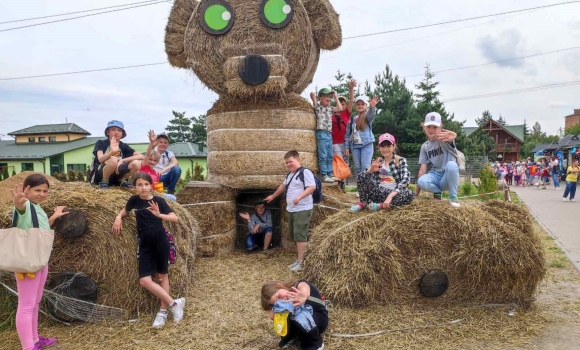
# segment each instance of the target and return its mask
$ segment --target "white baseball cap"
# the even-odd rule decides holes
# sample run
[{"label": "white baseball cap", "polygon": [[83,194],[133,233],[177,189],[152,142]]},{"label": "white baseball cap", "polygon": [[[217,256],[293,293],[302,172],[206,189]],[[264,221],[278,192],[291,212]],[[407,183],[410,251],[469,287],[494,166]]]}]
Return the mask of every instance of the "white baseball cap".
[{"label": "white baseball cap", "polygon": [[432,126],[430,125],[437,126],[441,126],[442,122],[441,121],[441,116],[439,113],[435,112],[431,112],[426,115],[424,123],[424,126]]},{"label": "white baseball cap", "polygon": [[365,103],[366,104],[368,104],[368,97],[363,95],[356,97],[355,102],[356,105],[356,102],[361,101]]}]

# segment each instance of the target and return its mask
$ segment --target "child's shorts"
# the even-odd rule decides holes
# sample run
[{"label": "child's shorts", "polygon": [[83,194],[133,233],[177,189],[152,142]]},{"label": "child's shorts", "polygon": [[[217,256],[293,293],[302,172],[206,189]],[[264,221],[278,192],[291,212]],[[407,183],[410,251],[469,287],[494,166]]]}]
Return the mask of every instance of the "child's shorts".
[{"label": "child's shorts", "polygon": [[161,274],[167,274],[170,257],[170,244],[166,233],[164,229],[160,230],[154,230],[139,232],[138,242],[139,246],[139,256],[138,260],[139,270],[139,278],[150,276],[152,276],[156,273]]},{"label": "child's shorts", "polygon": [[290,240],[296,242],[307,242],[308,238],[308,231],[311,218],[313,210],[313,209],[296,212],[288,212],[288,218],[289,232]]}]

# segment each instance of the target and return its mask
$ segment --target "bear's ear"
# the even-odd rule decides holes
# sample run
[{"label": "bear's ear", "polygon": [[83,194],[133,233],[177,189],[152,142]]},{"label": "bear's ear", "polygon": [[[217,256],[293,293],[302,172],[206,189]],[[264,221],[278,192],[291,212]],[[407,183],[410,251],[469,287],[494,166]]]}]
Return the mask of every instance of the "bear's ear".
[{"label": "bear's ear", "polygon": [[341,46],[342,40],[342,33],[338,15],[328,0],[302,0],[302,3],[307,12],[310,19],[315,41],[319,48],[326,50],[333,50]]},{"label": "bear's ear", "polygon": [[184,49],[184,38],[186,29],[189,21],[193,13],[200,2],[193,0],[175,0],[174,4],[169,17],[168,23],[165,30],[165,50],[169,61],[172,66],[180,68],[188,68],[186,61],[186,57]]}]

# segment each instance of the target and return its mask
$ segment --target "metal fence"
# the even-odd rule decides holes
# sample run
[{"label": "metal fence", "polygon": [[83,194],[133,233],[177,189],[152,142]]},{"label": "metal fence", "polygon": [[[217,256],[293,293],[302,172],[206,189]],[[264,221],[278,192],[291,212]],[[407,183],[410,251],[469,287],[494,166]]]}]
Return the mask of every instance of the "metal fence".
[{"label": "metal fence", "polygon": [[[466,156],[465,172],[461,172],[461,175],[468,179],[478,178],[479,171],[483,169],[485,165],[489,163],[489,160],[487,156]],[[419,162],[419,158],[406,158],[408,168],[411,174],[411,183],[416,183],[417,179],[417,175],[420,167]],[[352,174],[355,174],[354,163],[351,158],[350,166]],[[356,179],[354,176],[349,180],[349,184],[356,184]],[[431,166],[428,166],[428,170],[430,170]]]}]

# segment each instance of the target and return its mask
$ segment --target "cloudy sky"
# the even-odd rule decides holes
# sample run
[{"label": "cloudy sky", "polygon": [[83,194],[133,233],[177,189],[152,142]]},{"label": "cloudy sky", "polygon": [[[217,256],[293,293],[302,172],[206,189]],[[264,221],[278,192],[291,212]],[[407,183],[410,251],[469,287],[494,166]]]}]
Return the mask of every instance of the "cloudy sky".
[{"label": "cloudy sky", "polygon": [[[335,71],[351,72],[360,81],[371,80],[388,64],[396,74],[407,77],[408,86],[412,87],[422,79],[423,66],[428,62],[434,71],[444,70],[577,47],[580,40],[580,3],[409,31],[345,40],[339,50],[323,53],[313,83],[319,87],[334,82]],[[204,113],[218,97],[202,85],[191,72],[171,68],[168,64],[148,67],[34,79],[0,80],[0,135],[36,124],[74,122],[99,137],[109,119],[118,119],[125,123],[129,142],[145,141],[147,129],[163,130],[171,118],[171,110],[186,111],[189,116]],[[167,61],[164,51],[164,29],[172,4],[169,2],[64,22],[10,31],[1,31],[9,28],[63,18],[59,17],[27,22],[0,24],[0,79],[161,62]],[[397,29],[557,3],[559,0],[489,0],[484,2],[472,0],[406,1],[384,0],[331,0],[339,15],[344,37]],[[437,74],[443,100],[567,82],[580,81],[580,48],[520,60]],[[545,132],[554,133],[564,125],[564,117],[580,106],[580,84],[563,87],[496,97],[449,102],[445,106],[468,126],[474,126],[474,119],[487,109],[497,118],[500,114],[511,124],[540,122]],[[135,2],[140,0],[76,0],[0,0],[0,22],[78,11]]]}]

